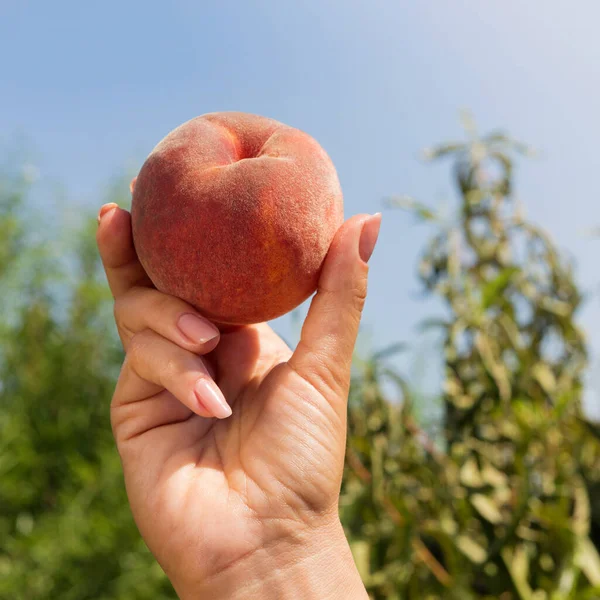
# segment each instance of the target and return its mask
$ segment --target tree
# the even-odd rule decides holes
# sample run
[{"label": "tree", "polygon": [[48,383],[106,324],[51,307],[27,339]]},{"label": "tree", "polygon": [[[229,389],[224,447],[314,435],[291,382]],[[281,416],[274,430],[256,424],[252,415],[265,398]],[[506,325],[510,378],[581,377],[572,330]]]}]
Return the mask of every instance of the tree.
[{"label": "tree", "polygon": [[6,174],[0,181],[0,285],[3,308],[0,318],[0,599],[142,599],[176,597],[165,577],[142,542],[130,514],[122,481],[120,463],[111,435],[108,408],[122,356],[111,321],[109,295],[99,267],[93,233],[96,219],[86,218],[80,233],[75,238],[70,256],[62,256],[58,265],[52,243],[37,242],[27,225],[33,218],[27,200],[28,186],[22,177]]},{"label": "tree", "polygon": [[[600,592],[600,556],[590,537],[590,488],[598,482],[600,463],[599,443],[586,426],[579,403],[587,354],[583,337],[573,319],[582,301],[570,265],[564,261],[546,233],[525,221],[512,197],[514,153],[527,153],[527,147],[498,132],[479,138],[469,122],[469,141],[442,145],[429,152],[429,158],[452,157],[460,204],[455,222],[446,225],[433,209],[409,199],[392,199],[392,203],[410,209],[420,220],[441,224],[421,259],[420,276],[427,291],[444,299],[447,316],[436,324],[444,330],[445,375],[443,385],[445,451],[439,452],[415,427],[410,418],[410,395],[403,384],[405,405],[398,409],[383,398],[375,366],[370,365],[371,380],[363,377],[362,403],[350,405],[349,469],[344,498],[353,517],[347,523],[373,595],[377,598],[419,598],[429,589],[432,598],[591,598]],[[369,516],[384,515],[377,524]],[[366,422],[359,412],[366,405]],[[369,423],[377,423],[376,430],[369,432]]]}]

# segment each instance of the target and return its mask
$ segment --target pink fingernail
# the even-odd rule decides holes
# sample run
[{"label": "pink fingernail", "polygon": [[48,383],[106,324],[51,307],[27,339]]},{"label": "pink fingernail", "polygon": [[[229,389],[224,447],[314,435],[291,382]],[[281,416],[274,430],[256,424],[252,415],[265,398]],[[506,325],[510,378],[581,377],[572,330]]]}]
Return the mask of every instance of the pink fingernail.
[{"label": "pink fingernail", "polygon": [[359,255],[364,262],[368,262],[374,250],[379,235],[382,213],[376,213],[364,222],[359,242]]},{"label": "pink fingernail", "polygon": [[118,207],[119,206],[115,203],[107,203],[102,206],[99,211],[97,219],[98,219],[98,223],[100,223],[103,217],[109,212]]},{"label": "pink fingernail", "polygon": [[202,378],[195,384],[195,390],[196,397],[201,407],[217,418],[222,419],[229,417],[233,411],[226,401],[221,391],[213,380]]},{"label": "pink fingernail", "polygon": [[193,342],[199,344],[205,343],[219,336],[219,331],[215,326],[203,319],[193,314],[189,313],[181,316],[178,320],[178,326],[183,335]]}]

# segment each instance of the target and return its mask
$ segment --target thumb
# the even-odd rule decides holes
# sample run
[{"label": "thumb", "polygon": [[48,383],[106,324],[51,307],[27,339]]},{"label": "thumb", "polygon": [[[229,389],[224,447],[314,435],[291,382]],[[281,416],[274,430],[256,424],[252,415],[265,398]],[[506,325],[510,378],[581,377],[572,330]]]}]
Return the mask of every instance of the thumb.
[{"label": "thumb", "polygon": [[342,396],[345,401],[348,392],[352,357],[367,291],[368,261],[374,249],[379,233],[381,217],[379,213],[374,215],[358,215],[345,222],[336,234],[324,263],[317,290],[302,328],[301,337],[298,347],[289,361],[290,366],[303,378],[310,383],[324,396]]}]

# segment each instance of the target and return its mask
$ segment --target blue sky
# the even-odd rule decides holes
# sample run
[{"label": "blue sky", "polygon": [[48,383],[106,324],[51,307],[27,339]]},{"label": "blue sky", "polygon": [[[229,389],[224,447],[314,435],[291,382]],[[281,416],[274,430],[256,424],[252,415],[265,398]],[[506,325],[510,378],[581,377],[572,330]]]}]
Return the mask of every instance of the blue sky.
[{"label": "blue sky", "polygon": [[[241,110],[273,117],[309,132],[321,142],[336,163],[345,194],[347,215],[381,210],[381,197],[404,192],[433,203],[453,198],[447,165],[424,165],[416,158],[421,147],[461,136],[458,109],[470,107],[482,130],[501,127],[543,151],[540,158],[520,164],[517,189],[531,219],[548,229],[560,245],[577,260],[579,278],[586,290],[598,289],[600,274],[596,264],[600,243],[582,235],[587,227],[600,224],[600,207],[595,177],[600,171],[599,133],[600,63],[600,3],[581,0],[575,10],[561,1],[443,2],[436,0],[403,1],[311,0],[296,3],[271,0],[140,2],[107,0],[101,3],[0,0],[0,143],[24,134],[30,141],[42,182],[60,183],[75,210],[98,206],[105,196],[109,180],[123,170],[135,171],[156,142],[175,126],[196,115],[218,110]],[[419,298],[414,265],[429,231],[401,212],[385,212],[379,247],[372,261],[370,295],[365,315],[365,345],[382,346],[401,339],[418,346],[425,373],[436,372],[436,357],[415,331],[415,325],[438,308]],[[590,297],[581,318],[597,350],[600,346],[600,297]],[[275,324],[282,332],[290,334],[289,318]],[[600,390],[599,380],[589,388]],[[591,395],[587,403],[600,402]]]}]

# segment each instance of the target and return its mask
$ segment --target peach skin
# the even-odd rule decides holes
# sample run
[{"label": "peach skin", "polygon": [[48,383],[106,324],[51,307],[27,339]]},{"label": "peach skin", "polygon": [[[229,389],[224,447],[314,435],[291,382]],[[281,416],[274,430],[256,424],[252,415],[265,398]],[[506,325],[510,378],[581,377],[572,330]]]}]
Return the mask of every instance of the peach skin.
[{"label": "peach skin", "polygon": [[188,121],[168,134],[152,151],[133,182],[132,223],[135,246],[141,263],[155,286],[161,291],[185,300],[213,322],[226,326],[258,323],[278,317],[298,306],[315,291],[322,265],[334,235],[343,222],[343,199],[338,177],[330,158],[316,141],[305,133],[268,118],[237,112],[207,114]]}]

